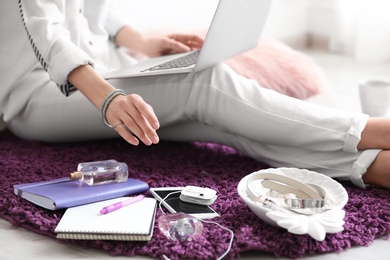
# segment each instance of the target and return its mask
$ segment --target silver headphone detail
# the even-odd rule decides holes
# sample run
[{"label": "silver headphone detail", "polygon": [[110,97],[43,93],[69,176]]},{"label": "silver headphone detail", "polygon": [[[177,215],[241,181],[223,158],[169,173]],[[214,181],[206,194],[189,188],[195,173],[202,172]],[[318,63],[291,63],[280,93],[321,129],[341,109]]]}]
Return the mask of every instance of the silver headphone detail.
[{"label": "silver headphone detail", "polygon": [[330,209],[330,203],[326,198],[326,191],[317,185],[304,183],[283,175],[267,172],[263,172],[261,173],[253,174],[248,179],[246,184],[248,197],[253,201],[269,208],[276,207],[281,208],[281,210],[287,209],[303,214],[315,214]]}]

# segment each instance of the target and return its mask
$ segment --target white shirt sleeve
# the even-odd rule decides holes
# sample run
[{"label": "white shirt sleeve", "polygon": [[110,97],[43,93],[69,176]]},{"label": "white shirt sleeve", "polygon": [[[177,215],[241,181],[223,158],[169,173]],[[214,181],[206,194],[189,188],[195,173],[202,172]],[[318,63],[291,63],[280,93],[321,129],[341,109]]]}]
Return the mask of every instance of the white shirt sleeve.
[{"label": "white shirt sleeve", "polygon": [[105,25],[105,27],[109,34],[111,39],[114,39],[116,35],[122,27],[128,24],[128,23],[127,19],[123,16],[123,14],[114,9],[110,9]]},{"label": "white shirt sleeve", "polygon": [[[66,0],[53,0],[49,1],[39,0],[21,0],[19,6],[23,24],[25,28],[31,45],[37,58],[52,80],[58,85],[60,89],[66,96],[76,91],[76,88],[69,83],[67,79],[69,73],[76,68],[81,65],[89,64],[93,65],[93,59],[80,48],[76,45],[78,36],[71,32],[72,28],[77,29],[77,18],[82,9],[78,1],[71,1],[73,4],[65,3]],[[73,19],[66,19],[63,13],[67,13]]]}]

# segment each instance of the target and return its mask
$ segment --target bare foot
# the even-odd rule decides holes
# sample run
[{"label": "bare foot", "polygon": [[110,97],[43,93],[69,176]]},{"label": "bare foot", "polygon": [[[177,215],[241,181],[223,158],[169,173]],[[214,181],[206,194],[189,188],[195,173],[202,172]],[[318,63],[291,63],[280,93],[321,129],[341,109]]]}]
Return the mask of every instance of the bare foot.
[{"label": "bare foot", "polygon": [[363,181],[367,184],[376,185],[390,189],[390,150],[384,150],[379,153],[377,157],[367,170],[367,171],[363,176]]}]

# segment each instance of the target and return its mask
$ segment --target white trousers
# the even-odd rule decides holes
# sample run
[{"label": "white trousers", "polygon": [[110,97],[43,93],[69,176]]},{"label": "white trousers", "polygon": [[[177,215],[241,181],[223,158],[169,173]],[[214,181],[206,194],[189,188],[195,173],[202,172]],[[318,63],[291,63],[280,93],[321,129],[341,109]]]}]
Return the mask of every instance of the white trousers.
[{"label": "white trousers", "polygon": [[[365,187],[361,178],[380,150],[357,151],[357,145],[360,139],[360,135],[367,122],[367,116],[322,107],[292,98],[261,87],[254,81],[239,76],[226,66],[221,64],[212,68],[196,73],[122,79],[109,81],[116,87],[122,89],[127,93],[137,93],[152,106],[161,124],[161,129],[157,132],[162,140],[189,141],[203,141],[221,143],[237,149],[257,160],[264,161],[275,167],[294,167],[314,170],[334,178],[350,178],[357,186]],[[42,79],[39,87],[37,86],[22,112],[8,124],[8,128],[15,134],[23,138],[53,142],[85,140],[119,137],[116,131],[101,124],[98,110],[79,93],[65,98],[49,79],[42,87]],[[34,77],[42,77],[43,72],[30,75]],[[38,82],[31,77],[28,82]]]}]

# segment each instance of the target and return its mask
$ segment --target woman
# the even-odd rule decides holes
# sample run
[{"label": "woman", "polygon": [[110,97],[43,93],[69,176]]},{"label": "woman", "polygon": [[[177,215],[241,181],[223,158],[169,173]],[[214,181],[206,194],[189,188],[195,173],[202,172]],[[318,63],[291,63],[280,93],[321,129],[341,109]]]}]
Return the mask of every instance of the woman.
[{"label": "woman", "polygon": [[54,142],[106,138],[111,138],[119,135],[132,145],[139,145],[139,140],[148,145],[157,144],[160,139],[182,141],[206,141],[222,143],[240,150],[255,159],[264,161],[276,167],[280,166],[313,169],[335,178],[347,178],[360,187],[371,184],[390,188],[390,120],[383,118],[370,118],[366,115],[332,110],[294,99],[260,87],[254,81],[241,77],[222,64],[197,73],[123,79],[106,81],[96,72],[127,66],[137,61],[117,46],[152,56],[182,52],[202,47],[202,39],[193,35],[173,35],[161,37],[146,37],[128,25],[109,9],[109,1],[99,0],[69,1],[35,1],[21,0],[17,1],[1,1],[0,6],[0,29],[2,33],[0,74],[2,83],[0,93],[0,112],[9,130],[21,138]]}]

